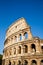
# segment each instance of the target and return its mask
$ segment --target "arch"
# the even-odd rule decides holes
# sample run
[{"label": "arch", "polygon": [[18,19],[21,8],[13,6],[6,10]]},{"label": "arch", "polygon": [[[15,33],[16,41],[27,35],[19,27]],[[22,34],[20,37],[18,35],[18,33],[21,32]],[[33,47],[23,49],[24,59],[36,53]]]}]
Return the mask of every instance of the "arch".
[{"label": "arch", "polygon": [[43,65],[43,60],[41,60],[41,64],[39,65]]},{"label": "arch", "polygon": [[31,65],[37,65],[37,64],[36,60],[32,60]]},{"label": "arch", "polygon": [[28,61],[26,60],[25,59],[23,65],[28,65]]},{"label": "arch", "polygon": [[43,46],[41,46],[42,54],[43,52]]},{"label": "arch", "polygon": [[21,47],[20,45],[18,50],[19,54],[21,54]]},{"label": "arch", "polygon": [[21,65],[21,61],[19,59],[18,64],[19,65]]},{"label": "arch", "polygon": [[22,39],[22,35],[20,33],[19,37],[20,35],[20,42]]},{"label": "arch", "polygon": [[24,34],[25,39],[29,38],[28,37],[28,33],[26,31]]},{"label": "arch", "polygon": [[15,41],[17,41],[17,36],[15,36]]},{"label": "arch", "polygon": [[11,61],[9,59],[9,65],[11,65]]},{"label": "arch", "polygon": [[15,61],[13,61],[13,65],[15,65]]},{"label": "arch", "polygon": [[35,44],[31,44],[31,48],[32,52],[36,52],[36,48]]},{"label": "arch", "polygon": [[28,51],[28,46],[26,45],[24,45],[24,53],[27,53]]}]

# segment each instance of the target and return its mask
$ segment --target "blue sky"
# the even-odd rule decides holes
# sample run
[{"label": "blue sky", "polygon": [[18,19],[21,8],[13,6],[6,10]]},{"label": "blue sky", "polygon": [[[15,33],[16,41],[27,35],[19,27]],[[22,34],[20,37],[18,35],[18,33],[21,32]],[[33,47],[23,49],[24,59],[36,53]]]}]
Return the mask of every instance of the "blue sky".
[{"label": "blue sky", "polygon": [[1,55],[4,47],[4,42],[6,31],[6,30],[9,26],[10,25],[19,18],[22,17],[24,17],[27,21],[28,25],[32,26],[31,27],[32,34],[33,36],[37,36],[41,38],[42,40],[43,38],[43,0],[0,0],[0,53]]}]

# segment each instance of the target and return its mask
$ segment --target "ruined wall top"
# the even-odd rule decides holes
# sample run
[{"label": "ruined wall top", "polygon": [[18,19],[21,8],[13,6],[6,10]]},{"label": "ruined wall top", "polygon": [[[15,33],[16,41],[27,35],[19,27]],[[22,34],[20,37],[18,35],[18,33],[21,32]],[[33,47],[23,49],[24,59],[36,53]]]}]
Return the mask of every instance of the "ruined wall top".
[{"label": "ruined wall top", "polygon": [[6,33],[6,38],[12,34],[19,31],[20,30],[24,29],[28,27],[29,27],[26,22],[26,21],[23,17],[21,18],[20,18],[11,25],[9,27]]}]

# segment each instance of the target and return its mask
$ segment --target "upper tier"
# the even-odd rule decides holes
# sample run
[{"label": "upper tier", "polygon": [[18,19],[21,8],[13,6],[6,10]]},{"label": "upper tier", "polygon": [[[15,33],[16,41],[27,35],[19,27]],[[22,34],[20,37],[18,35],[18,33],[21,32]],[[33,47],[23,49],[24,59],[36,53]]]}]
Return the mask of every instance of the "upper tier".
[{"label": "upper tier", "polygon": [[6,38],[4,39],[6,39],[11,35],[14,33],[18,32],[18,31],[26,28],[29,27],[27,24],[25,19],[23,18],[21,18],[19,19],[11,25],[9,27],[7,30],[6,34]]}]

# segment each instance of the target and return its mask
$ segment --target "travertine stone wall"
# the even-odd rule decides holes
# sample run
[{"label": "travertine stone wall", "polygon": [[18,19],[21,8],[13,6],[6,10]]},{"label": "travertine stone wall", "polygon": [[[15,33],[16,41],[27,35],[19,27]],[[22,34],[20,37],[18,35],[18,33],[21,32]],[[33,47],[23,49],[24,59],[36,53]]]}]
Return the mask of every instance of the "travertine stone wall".
[{"label": "travertine stone wall", "polygon": [[33,37],[32,34],[30,27],[26,22],[27,21],[23,18],[21,18],[19,19],[10,26],[9,27],[7,31],[6,30],[6,35],[4,44],[3,57],[2,61],[5,61],[3,62],[5,63],[2,62],[2,65],[35,65],[33,64],[38,65],[43,65],[43,39],[41,39],[38,37]]}]

